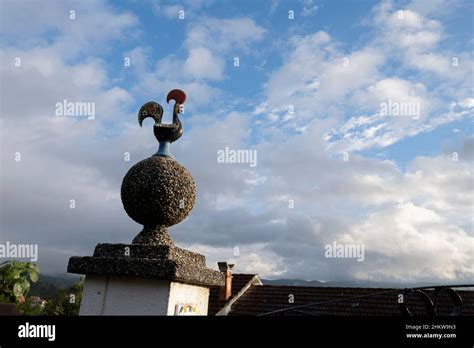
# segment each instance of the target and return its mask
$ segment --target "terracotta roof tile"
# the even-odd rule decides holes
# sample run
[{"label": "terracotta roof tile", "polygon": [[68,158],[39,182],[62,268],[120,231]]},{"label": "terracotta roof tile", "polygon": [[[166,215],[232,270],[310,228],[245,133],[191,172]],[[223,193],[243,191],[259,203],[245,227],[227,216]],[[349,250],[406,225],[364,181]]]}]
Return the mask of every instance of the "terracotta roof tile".
[{"label": "terracotta roof tile", "polygon": [[[357,288],[313,287],[291,286],[257,285],[252,285],[233,305],[229,315],[257,315],[277,310],[310,303],[346,299],[342,301],[328,303],[295,311],[282,312],[280,315],[371,315],[397,316],[401,315],[398,303],[398,295],[402,289]],[[405,298],[409,309],[415,315],[428,315],[422,300],[416,294],[412,294]],[[437,301],[437,310],[439,315],[449,315],[452,309],[452,299],[444,292],[440,292]],[[474,291],[458,291],[464,302],[462,315],[474,315]],[[354,299],[347,298],[361,295],[376,294],[369,297]],[[289,303],[290,295],[293,295],[294,303]],[[214,310],[219,304],[214,303]],[[430,294],[431,290],[426,292]]]}]

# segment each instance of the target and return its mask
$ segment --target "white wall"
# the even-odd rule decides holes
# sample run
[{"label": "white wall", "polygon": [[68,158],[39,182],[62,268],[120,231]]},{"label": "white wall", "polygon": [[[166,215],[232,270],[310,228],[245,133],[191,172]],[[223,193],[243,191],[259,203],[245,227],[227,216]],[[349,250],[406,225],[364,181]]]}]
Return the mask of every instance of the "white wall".
[{"label": "white wall", "polygon": [[175,305],[186,304],[196,307],[195,315],[207,315],[209,292],[209,288],[205,287],[167,281],[165,280],[142,279],[137,277],[121,276],[106,276],[88,275],[86,277],[80,311],[80,315],[175,315]]},{"label": "white wall", "polygon": [[168,315],[175,315],[175,305],[186,304],[192,305],[196,307],[196,311],[195,315],[207,315],[208,310],[209,292],[209,288],[200,286],[186,284],[174,282],[171,283],[170,298],[168,304],[168,309],[167,311]]},{"label": "white wall", "polygon": [[166,280],[151,280],[132,277],[110,276],[100,276],[88,275],[85,280],[85,284],[80,311],[80,315],[166,315],[167,311],[169,295],[170,282]]}]

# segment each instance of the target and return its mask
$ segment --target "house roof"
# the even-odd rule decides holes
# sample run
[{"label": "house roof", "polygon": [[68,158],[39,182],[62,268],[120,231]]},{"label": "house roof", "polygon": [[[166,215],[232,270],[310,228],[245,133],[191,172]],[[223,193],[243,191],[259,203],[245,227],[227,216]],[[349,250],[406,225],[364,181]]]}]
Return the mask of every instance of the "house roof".
[{"label": "house roof", "polygon": [[[314,303],[321,303],[315,306],[280,312],[272,315],[325,315],[348,316],[367,315],[398,316],[402,315],[398,301],[398,296],[404,289],[370,288],[327,287],[287,286],[263,285],[251,285],[237,298],[231,298],[232,303],[228,315],[259,315],[292,307]],[[408,308],[413,315],[429,315],[422,299],[419,295],[412,293],[404,298]],[[437,296],[436,307],[438,315],[449,315],[453,309],[453,299],[444,291],[440,291]],[[463,305],[461,315],[474,315],[474,291],[463,291],[458,291],[463,300]],[[209,306],[209,315],[215,315],[227,302],[218,300],[219,296],[219,287],[213,287],[211,291]],[[253,275],[242,275],[234,274],[232,292],[233,296],[238,293],[238,289],[244,289],[245,281],[249,281]],[[431,294],[434,290],[424,290],[427,295]]]},{"label": "house roof", "polygon": [[[260,286],[251,286],[233,305],[229,315],[257,315],[295,306],[318,302],[333,301],[329,303],[302,309],[298,311],[287,311],[279,314],[286,315],[340,315],[344,316],[357,315],[366,315],[401,316],[401,312],[398,303],[398,294],[402,291],[398,289],[350,288],[312,287],[290,286],[279,286],[264,285]],[[406,298],[407,306],[413,315],[429,315],[422,300],[415,293]],[[442,292],[438,294],[437,309],[438,315],[449,315],[452,309],[452,301],[447,293]],[[474,315],[474,291],[459,291],[464,301],[462,315]],[[364,296],[370,294],[376,294],[368,297],[353,299],[348,298],[359,296]],[[294,296],[294,303],[289,303],[290,294]]]},{"label": "house roof", "polygon": [[214,315],[220,310],[242,290],[246,285],[254,279],[258,275],[252,274],[232,274],[232,285],[231,298],[227,301],[219,299],[219,295],[221,287],[217,286],[212,286],[210,289],[209,302],[208,311],[208,315]]}]

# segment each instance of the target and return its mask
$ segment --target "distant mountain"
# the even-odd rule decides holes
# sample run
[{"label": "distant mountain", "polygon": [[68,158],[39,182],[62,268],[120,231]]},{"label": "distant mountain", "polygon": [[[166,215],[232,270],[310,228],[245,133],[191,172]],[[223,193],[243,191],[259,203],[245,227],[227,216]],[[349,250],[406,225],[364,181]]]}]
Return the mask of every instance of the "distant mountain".
[{"label": "distant mountain", "polygon": [[49,299],[54,297],[62,290],[69,287],[79,281],[80,276],[73,275],[69,274],[64,274],[50,275],[40,274],[39,278],[37,282],[31,284],[31,288],[28,294],[30,296],[40,296],[38,297]]},{"label": "distant mountain", "polygon": [[424,286],[443,285],[448,285],[450,284],[432,283],[401,283],[381,282],[371,281],[351,280],[329,281],[324,282],[316,280],[306,281],[308,280],[294,279],[276,279],[272,280],[268,279],[262,279],[263,284],[268,285],[302,286],[321,287],[353,287],[376,288],[408,288]]}]

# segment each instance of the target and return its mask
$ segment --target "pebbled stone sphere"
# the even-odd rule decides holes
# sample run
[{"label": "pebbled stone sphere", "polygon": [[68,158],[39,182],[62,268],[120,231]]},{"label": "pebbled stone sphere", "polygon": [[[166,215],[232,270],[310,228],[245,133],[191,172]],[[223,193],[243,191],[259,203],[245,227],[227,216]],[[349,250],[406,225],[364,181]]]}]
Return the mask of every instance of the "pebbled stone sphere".
[{"label": "pebbled stone sphere", "polygon": [[181,165],[174,159],[170,157],[153,156],[139,162],[128,171],[123,180],[121,188],[121,199],[125,210],[130,217],[135,221],[145,226],[171,226],[180,222],[186,218],[194,206],[196,195],[196,188],[194,180],[188,170]]}]

